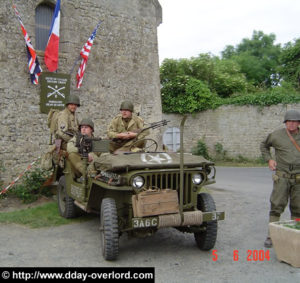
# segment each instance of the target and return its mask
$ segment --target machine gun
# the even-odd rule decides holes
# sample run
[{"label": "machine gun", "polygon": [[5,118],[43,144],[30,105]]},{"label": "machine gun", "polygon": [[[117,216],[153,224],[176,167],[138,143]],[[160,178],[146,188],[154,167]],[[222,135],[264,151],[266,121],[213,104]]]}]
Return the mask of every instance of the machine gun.
[{"label": "machine gun", "polygon": [[135,138],[131,139],[126,139],[126,140],[118,138],[113,138],[112,141],[113,143],[117,143],[115,144],[119,146],[118,147],[122,146],[128,142],[129,141],[135,139],[137,140],[139,135],[143,132],[149,129],[154,129],[167,125],[168,121],[169,122],[171,121],[164,119],[163,120],[156,122],[150,123],[150,125],[149,126],[142,129],[133,130],[132,132],[134,132],[138,134]]},{"label": "machine gun", "polygon": [[78,134],[76,136],[76,147],[78,148],[78,152],[83,158],[87,158],[88,157],[88,153],[92,152],[92,139],[86,135]]},{"label": "machine gun", "polygon": [[89,137],[87,135],[83,135],[80,133],[76,135],[76,147],[78,147],[78,151],[80,155],[84,158],[87,158],[89,153],[92,152],[109,152],[109,140],[102,140],[101,138]]},{"label": "machine gun", "polygon": [[163,120],[156,122],[150,123],[150,126],[147,127],[140,130],[137,130],[138,133],[145,131],[145,130],[158,128],[166,125],[171,121],[164,119]]}]

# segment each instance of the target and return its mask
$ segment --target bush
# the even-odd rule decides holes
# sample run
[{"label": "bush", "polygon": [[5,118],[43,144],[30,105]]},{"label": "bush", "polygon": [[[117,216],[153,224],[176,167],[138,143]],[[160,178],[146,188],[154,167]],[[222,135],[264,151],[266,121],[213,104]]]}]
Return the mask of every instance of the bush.
[{"label": "bush", "polygon": [[29,203],[33,202],[37,200],[39,196],[43,195],[47,196],[51,195],[51,194],[48,188],[43,186],[43,185],[49,177],[49,171],[43,170],[39,168],[36,168],[31,171],[25,173],[22,179],[22,183],[17,185],[10,190],[10,194],[14,195],[21,199],[24,203]]},{"label": "bush", "polygon": [[217,100],[217,96],[211,92],[209,88],[206,83],[200,80],[187,76],[177,76],[176,78],[169,81],[164,84],[161,90],[162,106],[163,112],[168,113],[193,113],[208,109],[214,108]]},{"label": "bush", "polygon": [[217,160],[224,160],[226,159],[226,155],[227,151],[225,150],[224,149],[222,144],[221,143],[217,143],[216,145],[215,143],[216,159]]},{"label": "bush", "polygon": [[291,89],[286,83],[282,86],[278,86],[271,89],[265,91],[261,91],[256,93],[237,96],[231,98],[223,99],[222,104],[248,105],[267,106],[279,104],[300,103],[300,93],[298,93],[293,89]]},{"label": "bush", "polygon": [[209,160],[211,159],[209,155],[207,146],[205,142],[203,141],[205,140],[198,140],[196,147],[195,146],[192,150],[192,154],[197,155],[203,156],[204,158]]}]

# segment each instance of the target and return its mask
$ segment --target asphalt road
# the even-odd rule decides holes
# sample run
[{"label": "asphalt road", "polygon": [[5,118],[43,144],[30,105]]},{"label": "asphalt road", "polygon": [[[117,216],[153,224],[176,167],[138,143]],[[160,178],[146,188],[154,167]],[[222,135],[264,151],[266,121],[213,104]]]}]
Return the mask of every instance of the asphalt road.
[{"label": "asphalt road", "polygon": [[[97,218],[87,222],[50,228],[34,229],[16,225],[0,225],[0,266],[19,267],[23,266],[34,267],[56,267],[60,266],[77,267],[155,267],[156,282],[300,282],[300,270],[285,263],[279,262],[273,249],[269,251],[270,259],[256,260],[254,255],[258,253],[265,255],[267,250],[263,246],[267,231],[268,218],[269,198],[272,189],[271,174],[267,168],[236,168],[218,167],[217,172],[217,183],[209,187],[215,200],[218,210],[224,210],[226,214],[226,220],[219,222],[218,236],[214,251],[205,252],[200,250],[196,247],[193,235],[181,233],[171,228],[160,230],[153,236],[142,239],[129,239],[124,234],[120,239],[120,254],[118,260],[114,262],[108,262],[102,259],[99,236],[99,222]],[[287,210],[281,219],[289,219],[289,214]]]}]

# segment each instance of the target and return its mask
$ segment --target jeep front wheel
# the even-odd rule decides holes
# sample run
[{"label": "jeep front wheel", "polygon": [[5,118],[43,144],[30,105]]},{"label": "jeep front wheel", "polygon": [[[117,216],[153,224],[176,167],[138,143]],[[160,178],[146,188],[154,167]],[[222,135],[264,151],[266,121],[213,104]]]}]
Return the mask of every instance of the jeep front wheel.
[{"label": "jeep front wheel", "polygon": [[107,260],[114,260],[117,258],[119,251],[119,240],[118,221],[117,210],[115,200],[111,198],[104,198],[101,203],[100,218],[100,227],[101,245],[103,257]]},{"label": "jeep front wheel", "polygon": [[57,197],[58,203],[59,212],[62,217],[67,218],[73,218],[77,216],[78,214],[78,209],[74,203],[74,199],[73,199],[67,195],[66,187],[66,183],[65,176],[61,176],[59,180]]},{"label": "jeep front wheel", "polygon": [[[209,250],[213,248],[215,244],[217,236],[217,220],[206,222],[201,225],[201,227],[202,231],[196,232],[194,234],[195,240],[199,249],[204,250]],[[216,209],[215,203],[213,199],[210,194],[204,193],[202,193],[198,195],[197,204],[197,209],[203,212],[208,212],[215,211]]]}]

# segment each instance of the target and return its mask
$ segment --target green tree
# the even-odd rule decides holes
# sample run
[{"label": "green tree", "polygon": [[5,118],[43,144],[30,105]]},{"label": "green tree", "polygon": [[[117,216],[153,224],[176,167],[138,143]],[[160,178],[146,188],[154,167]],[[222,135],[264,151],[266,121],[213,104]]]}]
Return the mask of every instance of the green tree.
[{"label": "green tree", "polygon": [[201,54],[197,57],[193,57],[190,59],[181,59],[177,60],[169,59],[165,60],[161,66],[160,70],[161,78],[161,83],[165,91],[171,88],[175,95],[177,92],[174,87],[182,88],[178,81],[182,84],[182,77],[187,76],[190,78],[194,78],[206,84],[211,92],[217,94],[222,97],[227,97],[234,93],[246,91],[249,87],[245,75],[241,73],[241,69],[239,65],[236,61],[228,59],[229,60],[220,60],[219,57],[208,54]]},{"label": "green tree", "polygon": [[214,69],[215,65],[214,60],[215,57],[208,53],[204,53],[206,54],[201,54],[200,53],[198,57],[192,57],[190,60],[189,58],[187,66],[184,70],[186,74],[199,80],[203,81],[207,83],[210,88],[212,84],[214,79]]},{"label": "green tree", "polygon": [[162,98],[162,104],[163,112],[168,113],[192,113],[207,109],[212,108],[216,99],[215,95],[211,93],[206,83],[191,77],[187,76],[177,76],[176,78],[164,84],[161,90]]},{"label": "green tree", "polygon": [[235,49],[231,46],[227,46],[222,53],[223,59],[231,59],[235,60],[239,64],[241,68],[241,72],[244,73],[248,81],[256,86],[264,86],[269,87],[279,82],[273,79],[278,78],[275,76],[277,67],[279,63],[279,57],[281,53],[281,48],[280,44],[276,45],[274,43],[276,39],[276,35],[272,33],[268,35],[265,34],[261,31],[254,31],[251,39],[244,38],[240,44],[239,43]]},{"label": "green tree", "polygon": [[181,76],[184,75],[184,72],[181,66],[180,61],[181,60],[169,59],[165,59],[162,64],[160,68],[160,79],[162,84],[167,83],[175,79],[176,79],[177,76]]},{"label": "green tree", "polygon": [[220,60],[219,58],[215,58],[214,71],[214,77],[211,88],[221,97],[228,97],[235,93],[239,93],[246,92],[252,87],[248,83],[245,76],[242,72],[239,64],[233,60],[227,59]]},{"label": "green tree", "polygon": [[280,57],[280,66],[278,67],[278,71],[280,75],[281,78],[287,82],[291,83],[294,87],[299,88],[300,88],[300,38],[293,43],[290,42],[285,45],[283,49],[282,53]]},{"label": "green tree", "polygon": [[184,112],[185,106],[184,100],[185,94],[185,89],[186,83],[188,79],[188,76],[183,76],[179,75],[174,78],[169,80],[162,83],[161,94],[162,104],[162,108],[163,112],[168,113],[186,113]]},{"label": "green tree", "polygon": [[187,82],[185,89],[186,93],[186,106],[188,109],[190,113],[201,111],[206,109],[213,108],[213,104],[216,98],[216,97],[210,90],[207,84],[207,83],[204,82],[200,80],[194,78],[190,78]]}]

